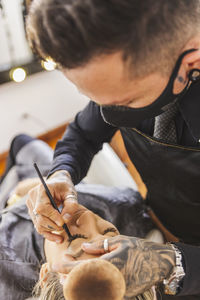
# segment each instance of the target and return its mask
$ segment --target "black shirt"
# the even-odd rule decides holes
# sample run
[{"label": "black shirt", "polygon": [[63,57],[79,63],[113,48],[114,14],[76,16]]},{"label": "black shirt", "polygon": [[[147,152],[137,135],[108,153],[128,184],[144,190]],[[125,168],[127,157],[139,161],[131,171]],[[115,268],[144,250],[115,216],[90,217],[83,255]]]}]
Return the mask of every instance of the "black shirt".
[{"label": "black shirt", "polygon": [[[51,174],[58,170],[67,170],[71,175],[74,184],[77,184],[86,175],[93,157],[101,148],[104,142],[109,142],[116,131],[121,128],[116,128],[104,122],[100,112],[100,107],[91,101],[84,110],[78,113],[74,121],[70,124],[65,133],[62,140],[58,142],[55,151],[53,165],[50,174]],[[176,124],[178,144],[187,146],[196,147],[200,147],[200,120],[199,116],[200,112],[200,87],[198,83],[189,90],[180,102],[179,111],[176,118]],[[185,278],[181,295],[190,295],[200,293],[200,248],[181,244],[180,247],[184,256],[187,275]],[[153,119],[143,121],[137,128],[148,135],[153,135],[154,123],[154,119]],[[130,153],[132,149],[128,149]]]}]

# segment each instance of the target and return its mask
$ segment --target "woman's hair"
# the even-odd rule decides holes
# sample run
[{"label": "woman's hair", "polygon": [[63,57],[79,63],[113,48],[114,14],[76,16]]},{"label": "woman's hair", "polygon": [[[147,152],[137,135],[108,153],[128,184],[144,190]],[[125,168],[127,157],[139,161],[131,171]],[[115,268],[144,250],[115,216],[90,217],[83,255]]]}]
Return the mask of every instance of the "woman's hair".
[{"label": "woman's hair", "polygon": [[47,275],[47,279],[45,282],[41,280],[38,281],[35,286],[33,292],[33,297],[37,297],[41,300],[55,300],[53,299],[60,300],[65,300],[63,292],[63,287],[60,282],[58,273],[54,272],[49,272]]},{"label": "woman's hair", "polygon": [[[49,272],[47,276],[47,281],[46,279],[45,283],[42,281],[37,282],[37,283],[33,291],[33,296],[38,298],[40,300],[66,300],[64,296],[63,290],[63,286],[60,282],[59,275],[55,272]],[[132,300],[153,300],[154,298],[154,293],[152,289],[149,290],[144,292],[143,294],[133,297]],[[84,300],[88,298],[86,294],[85,297],[79,300]],[[66,299],[69,300],[71,299]]]}]

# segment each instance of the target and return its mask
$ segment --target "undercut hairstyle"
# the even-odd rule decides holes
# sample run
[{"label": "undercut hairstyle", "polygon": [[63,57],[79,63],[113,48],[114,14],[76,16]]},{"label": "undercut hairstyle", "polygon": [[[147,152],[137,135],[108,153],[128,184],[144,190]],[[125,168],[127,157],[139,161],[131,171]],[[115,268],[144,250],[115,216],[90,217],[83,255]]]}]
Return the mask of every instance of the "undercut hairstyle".
[{"label": "undercut hairstyle", "polygon": [[[39,299],[40,300],[66,300],[64,296],[63,289],[63,285],[60,283],[59,276],[56,272],[49,272],[46,280],[44,284],[40,280],[36,285],[33,291],[33,297],[35,297]],[[95,290],[92,288],[94,287],[91,283],[91,286],[87,289],[83,287],[85,286],[78,286],[77,289],[78,290],[77,297],[80,300],[101,299],[107,299],[106,294],[104,296],[104,292],[107,288],[106,283],[105,284],[105,290],[100,288],[101,294],[99,297],[99,287]],[[154,293],[152,289],[146,291],[142,294],[131,298],[133,300],[154,300]],[[80,293],[81,297],[78,297]],[[112,300],[112,298],[108,298],[111,300]],[[41,289],[41,285],[43,286]],[[95,297],[95,293],[97,293],[96,295]]]},{"label": "undercut hairstyle", "polygon": [[49,58],[53,59],[61,68],[71,69],[84,66],[92,60],[100,56],[114,53],[121,52],[123,60],[129,64],[134,76],[141,77],[156,71],[167,74],[171,72],[181,50],[186,45],[187,41],[200,32],[200,0],[33,0],[27,19],[27,33],[30,44],[36,54],[44,59]]}]

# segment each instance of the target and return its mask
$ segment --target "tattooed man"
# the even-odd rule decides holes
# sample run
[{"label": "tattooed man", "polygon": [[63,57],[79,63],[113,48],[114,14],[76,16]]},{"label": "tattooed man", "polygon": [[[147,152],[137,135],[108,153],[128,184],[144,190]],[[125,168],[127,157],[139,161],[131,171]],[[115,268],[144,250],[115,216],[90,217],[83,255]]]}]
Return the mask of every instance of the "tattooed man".
[{"label": "tattooed man", "polygon": [[[162,299],[200,299],[200,201],[200,167],[200,120],[199,116],[200,106],[199,96],[200,92],[200,0],[144,0],[33,0],[27,20],[27,34],[33,50],[43,59],[50,58],[55,61],[62,72],[78,89],[81,93],[92,99],[85,109],[78,114],[65,133],[62,140],[58,142],[54,156],[54,161],[48,177],[47,183],[56,201],[63,204],[63,210],[61,215],[51,206],[43,188],[39,186],[31,191],[27,203],[30,213],[34,218],[34,213],[41,215],[37,222],[33,220],[38,231],[48,239],[62,243],[62,238],[49,230],[52,223],[62,226],[68,220],[67,201],[77,201],[74,185],[80,182],[87,172],[93,157],[101,148],[104,142],[109,142],[117,130],[120,130],[129,156],[139,172],[148,189],[146,203],[165,226],[179,241],[173,244],[158,245],[131,237],[121,237],[108,240],[108,247],[103,247],[110,252],[103,257],[117,266],[125,276],[129,298],[136,293],[140,293],[152,285],[159,283],[163,285]],[[103,251],[102,245],[97,243],[83,248],[87,252]],[[61,270],[68,272],[70,268],[66,266]]]}]

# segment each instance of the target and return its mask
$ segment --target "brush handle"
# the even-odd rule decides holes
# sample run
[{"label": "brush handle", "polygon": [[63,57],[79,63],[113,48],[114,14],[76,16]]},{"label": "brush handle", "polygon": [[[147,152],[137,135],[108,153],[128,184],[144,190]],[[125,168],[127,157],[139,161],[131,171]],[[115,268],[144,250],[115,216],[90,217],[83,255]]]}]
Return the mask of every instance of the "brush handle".
[{"label": "brush handle", "polygon": [[[45,189],[47,195],[51,203],[55,210],[56,209],[60,214],[60,212],[54,200],[46,183],[44,180],[44,179],[36,163],[34,163],[34,167]],[[71,234],[66,224],[65,225],[64,223],[63,228],[66,232],[69,237],[71,237]]]}]

